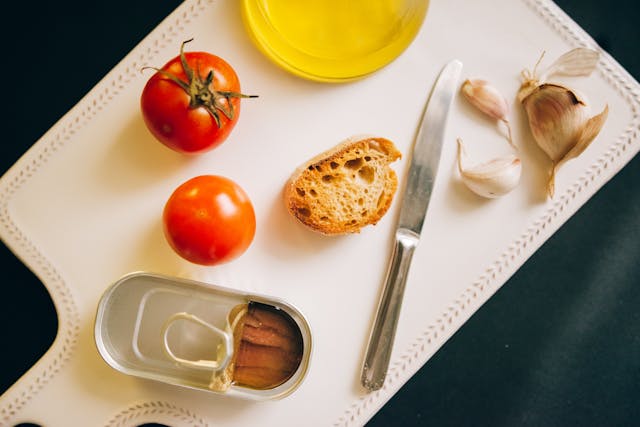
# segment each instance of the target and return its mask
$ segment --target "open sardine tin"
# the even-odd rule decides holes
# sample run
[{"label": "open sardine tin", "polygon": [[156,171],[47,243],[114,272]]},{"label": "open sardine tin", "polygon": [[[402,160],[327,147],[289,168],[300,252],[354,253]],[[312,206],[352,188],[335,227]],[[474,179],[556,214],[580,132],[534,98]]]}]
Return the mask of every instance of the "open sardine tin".
[{"label": "open sardine tin", "polygon": [[235,290],[190,280],[142,272],[123,276],[105,292],[98,305],[95,327],[95,339],[98,350],[104,360],[115,369],[126,374],[185,387],[256,400],[279,399],[293,392],[302,382],[308,369],[312,346],[312,338],[309,324],[301,313],[291,305],[279,299],[261,295],[245,294]]}]

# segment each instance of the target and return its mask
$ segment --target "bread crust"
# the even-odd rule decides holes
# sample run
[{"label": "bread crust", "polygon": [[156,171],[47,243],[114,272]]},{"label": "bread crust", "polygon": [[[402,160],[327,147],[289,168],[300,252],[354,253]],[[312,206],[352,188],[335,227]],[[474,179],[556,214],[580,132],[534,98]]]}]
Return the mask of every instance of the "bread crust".
[{"label": "bread crust", "polygon": [[384,215],[390,207],[398,185],[397,174],[388,165],[401,158],[401,153],[389,139],[367,135],[356,135],[317,155],[301,165],[293,172],[284,189],[284,200],[288,212],[304,225],[313,231],[327,235],[358,233],[365,225],[375,225]]}]

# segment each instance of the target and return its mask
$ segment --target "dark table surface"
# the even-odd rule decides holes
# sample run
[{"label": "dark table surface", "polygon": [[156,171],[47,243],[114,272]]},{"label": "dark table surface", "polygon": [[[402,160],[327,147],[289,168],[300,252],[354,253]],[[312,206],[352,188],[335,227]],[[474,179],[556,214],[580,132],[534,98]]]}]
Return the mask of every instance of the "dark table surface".
[{"label": "dark table surface", "polygon": [[[578,426],[640,426],[640,160],[637,155],[615,178],[608,183],[526,262],[522,268],[479,310],[370,422],[371,426],[402,425]],[[4,172],[78,101],[180,2],[176,0],[114,0],[107,2],[13,2],[4,6],[2,83],[5,106],[3,125],[6,132],[0,144],[0,174]],[[0,245],[3,274],[0,314],[4,336],[0,360],[0,393],[4,391],[35,363],[52,343],[58,327],[50,297],[40,282],[4,245]],[[633,0],[560,0],[556,2],[636,78],[640,80],[639,13]]]}]

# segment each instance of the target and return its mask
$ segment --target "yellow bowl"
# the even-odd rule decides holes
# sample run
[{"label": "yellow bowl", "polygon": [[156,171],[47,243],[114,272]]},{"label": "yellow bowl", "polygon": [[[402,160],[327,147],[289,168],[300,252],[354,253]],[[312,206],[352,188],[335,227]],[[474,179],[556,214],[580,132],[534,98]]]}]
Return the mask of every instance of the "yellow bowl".
[{"label": "yellow bowl", "polygon": [[428,6],[428,0],[242,0],[242,10],[243,20],[250,36],[259,49],[275,63],[294,74],[312,80],[327,82],[344,82],[364,77],[388,64],[401,54],[412,42],[423,23]]}]

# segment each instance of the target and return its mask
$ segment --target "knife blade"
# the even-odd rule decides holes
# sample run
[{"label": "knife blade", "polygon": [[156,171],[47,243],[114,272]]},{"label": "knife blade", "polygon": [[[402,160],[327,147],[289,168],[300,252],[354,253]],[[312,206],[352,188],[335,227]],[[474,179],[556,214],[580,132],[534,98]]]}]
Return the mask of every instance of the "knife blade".
[{"label": "knife blade", "polygon": [[414,141],[412,155],[395,232],[395,240],[384,284],[383,292],[378,305],[375,321],[369,340],[362,370],[361,383],[369,392],[381,389],[386,376],[398,322],[401,305],[412,256],[418,243],[434,185],[440,159],[448,115],[455,96],[463,64],[457,60],[451,60],[441,71],[434,85],[428,100]]}]

